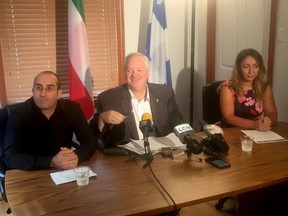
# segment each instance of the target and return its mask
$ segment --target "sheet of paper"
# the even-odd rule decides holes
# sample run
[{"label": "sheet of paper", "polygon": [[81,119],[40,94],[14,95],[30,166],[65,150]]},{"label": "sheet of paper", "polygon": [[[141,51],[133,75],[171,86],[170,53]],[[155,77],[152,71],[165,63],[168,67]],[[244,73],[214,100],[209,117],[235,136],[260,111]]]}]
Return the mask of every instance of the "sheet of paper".
[{"label": "sheet of paper", "polygon": [[[60,171],[56,172],[50,173],[50,175],[52,179],[55,183],[57,185],[74,181],[76,180],[75,177],[75,175],[73,169],[71,169],[69,170]],[[89,177],[96,176],[97,176],[97,174],[90,170],[89,175]]]},{"label": "sheet of paper", "polygon": [[262,143],[275,142],[279,142],[288,141],[288,140],[276,133],[272,131],[266,131],[248,130],[241,130],[242,132],[251,138],[257,143],[259,144]]},{"label": "sheet of paper", "polygon": [[[149,144],[152,154],[156,154],[160,152],[162,147],[171,147],[172,149],[176,149],[187,146],[183,144],[182,144],[179,139],[174,133],[170,133],[170,134],[164,137],[150,137],[148,138]],[[140,154],[144,154],[145,152],[144,144],[143,140],[130,140],[132,141],[124,145],[119,145],[119,147],[125,148],[136,153]]]},{"label": "sheet of paper", "polygon": [[168,134],[167,136],[163,137],[153,137],[151,138],[153,141],[164,145],[167,146],[171,147],[173,149],[177,148],[186,147],[186,145],[182,143],[181,142],[177,136],[173,133]]}]

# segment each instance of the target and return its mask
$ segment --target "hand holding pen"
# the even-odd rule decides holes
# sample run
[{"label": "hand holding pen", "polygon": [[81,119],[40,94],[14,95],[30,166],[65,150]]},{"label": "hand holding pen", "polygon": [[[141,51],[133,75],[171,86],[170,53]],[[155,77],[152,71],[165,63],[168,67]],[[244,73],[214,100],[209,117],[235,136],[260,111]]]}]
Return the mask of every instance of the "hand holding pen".
[{"label": "hand holding pen", "polygon": [[132,111],[130,111],[126,113],[122,114],[121,113],[114,110],[109,110],[104,112],[99,115],[98,124],[99,129],[101,132],[105,124],[110,124],[114,125],[115,124],[119,124],[124,121],[124,119],[132,113],[134,112]]}]

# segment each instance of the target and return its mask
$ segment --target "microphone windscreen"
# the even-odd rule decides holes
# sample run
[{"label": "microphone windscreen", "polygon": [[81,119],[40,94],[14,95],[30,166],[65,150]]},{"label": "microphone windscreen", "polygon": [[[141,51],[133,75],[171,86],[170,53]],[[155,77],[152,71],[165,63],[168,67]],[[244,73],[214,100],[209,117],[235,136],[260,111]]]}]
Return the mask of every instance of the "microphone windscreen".
[{"label": "microphone windscreen", "polygon": [[183,123],[183,124],[178,125],[174,127],[174,132],[179,139],[182,143],[185,143],[184,138],[184,137],[188,135],[189,137],[193,137],[194,133],[194,131],[192,127],[187,123]]},{"label": "microphone windscreen", "polygon": [[144,134],[144,138],[147,137],[149,132],[153,132],[153,128],[152,117],[150,113],[144,113],[141,118],[141,121],[139,123],[139,127],[143,134]]},{"label": "microphone windscreen", "polygon": [[152,123],[152,117],[150,113],[144,113],[141,118],[141,121],[150,120]]}]

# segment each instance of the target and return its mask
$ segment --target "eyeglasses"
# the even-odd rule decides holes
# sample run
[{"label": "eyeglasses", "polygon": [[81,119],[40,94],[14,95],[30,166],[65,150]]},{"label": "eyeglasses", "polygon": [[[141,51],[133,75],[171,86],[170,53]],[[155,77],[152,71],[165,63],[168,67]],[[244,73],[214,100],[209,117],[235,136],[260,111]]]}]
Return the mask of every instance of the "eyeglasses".
[{"label": "eyeglasses", "polygon": [[52,92],[56,90],[58,90],[58,88],[56,86],[52,85],[47,85],[45,88],[41,85],[35,85],[34,88],[34,90],[39,91],[39,92],[43,90],[43,89],[48,92]]}]

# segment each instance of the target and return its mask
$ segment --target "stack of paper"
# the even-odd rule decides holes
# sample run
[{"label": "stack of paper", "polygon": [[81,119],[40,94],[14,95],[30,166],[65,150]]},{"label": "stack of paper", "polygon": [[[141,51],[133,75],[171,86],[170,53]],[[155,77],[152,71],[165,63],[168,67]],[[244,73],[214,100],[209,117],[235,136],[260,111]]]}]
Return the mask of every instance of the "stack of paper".
[{"label": "stack of paper", "polygon": [[[186,145],[182,144],[179,139],[174,133],[171,133],[165,137],[150,137],[148,138],[149,144],[152,154],[155,154],[161,152],[161,148],[164,147],[169,147],[173,149],[177,149],[179,148],[186,147]],[[144,141],[142,140],[130,140],[132,141],[124,145],[120,145],[118,146],[129,150],[139,154],[144,154],[145,152]]]},{"label": "stack of paper", "polygon": [[276,133],[272,131],[267,131],[249,130],[241,130],[241,131],[252,139],[257,143],[259,144],[262,143],[275,142],[279,142],[288,141],[288,140]]}]

